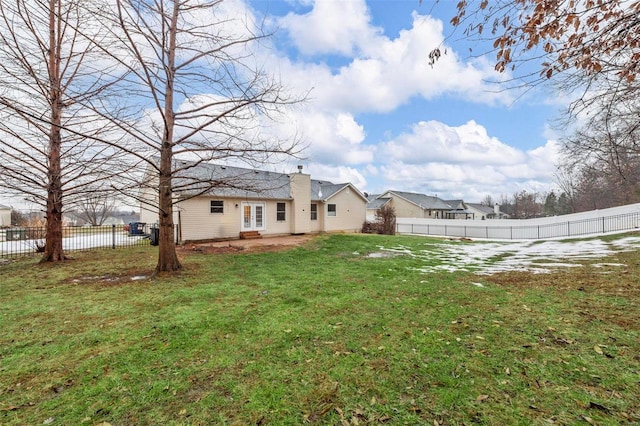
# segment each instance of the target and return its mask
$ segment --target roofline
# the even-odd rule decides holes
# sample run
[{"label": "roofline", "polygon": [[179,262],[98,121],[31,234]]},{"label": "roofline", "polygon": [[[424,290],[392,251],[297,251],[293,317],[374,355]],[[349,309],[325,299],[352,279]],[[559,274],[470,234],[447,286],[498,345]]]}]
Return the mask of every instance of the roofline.
[{"label": "roofline", "polygon": [[[426,207],[420,204],[418,204],[398,194],[397,191],[391,190],[389,190],[382,193],[381,196],[387,193],[392,193],[396,195],[398,197],[404,200],[421,208],[421,209],[434,210],[441,210],[443,211],[448,209],[440,208],[436,208]],[[426,194],[415,193],[411,193],[411,194],[420,195],[428,197],[433,197],[441,201],[446,204],[446,202],[438,197],[434,196],[430,196]],[[451,205],[447,208],[451,209]],[[409,193],[411,192],[407,192],[405,193]]]}]

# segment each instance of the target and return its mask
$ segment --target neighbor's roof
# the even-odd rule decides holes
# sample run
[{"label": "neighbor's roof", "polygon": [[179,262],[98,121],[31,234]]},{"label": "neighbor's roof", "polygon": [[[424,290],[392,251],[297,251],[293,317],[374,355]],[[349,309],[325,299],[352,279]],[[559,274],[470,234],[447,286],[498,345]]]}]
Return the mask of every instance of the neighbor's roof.
[{"label": "neighbor's roof", "polygon": [[11,210],[11,207],[4,205],[0,204],[0,209],[3,210]]},{"label": "neighbor's roof", "polygon": [[387,204],[391,199],[392,198],[387,198],[383,197],[381,198],[377,198],[368,202],[367,207],[367,209],[372,209],[376,210],[381,208]]},{"label": "neighbor's roof", "polygon": [[439,198],[434,196],[430,196],[423,194],[414,193],[397,191],[392,190],[384,193],[392,193],[406,200],[419,206],[424,209],[443,210],[450,210],[451,206]]},{"label": "neighbor's roof", "polygon": [[457,199],[455,200],[442,200],[446,203],[451,206],[452,209],[459,210],[464,210],[465,208],[465,204],[463,200],[461,199]]},{"label": "neighbor's roof", "polygon": [[491,214],[495,213],[493,208],[480,203],[467,203],[468,206],[472,207],[477,210],[481,211],[487,214]]}]

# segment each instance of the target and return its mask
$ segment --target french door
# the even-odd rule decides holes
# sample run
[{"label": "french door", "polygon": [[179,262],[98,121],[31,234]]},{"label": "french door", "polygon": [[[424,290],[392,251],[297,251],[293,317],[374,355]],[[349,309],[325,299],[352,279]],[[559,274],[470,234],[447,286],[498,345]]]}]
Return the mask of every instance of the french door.
[{"label": "french door", "polygon": [[243,202],[242,205],[242,213],[241,222],[242,231],[259,231],[265,229],[265,203]]}]

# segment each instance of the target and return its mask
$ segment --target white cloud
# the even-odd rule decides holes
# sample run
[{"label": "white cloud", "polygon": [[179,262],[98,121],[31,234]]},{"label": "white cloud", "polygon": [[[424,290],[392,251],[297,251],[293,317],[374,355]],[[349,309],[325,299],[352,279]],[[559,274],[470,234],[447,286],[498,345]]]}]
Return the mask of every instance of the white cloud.
[{"label": "white cloud", "polygon": [[463,198],[468,201],[478,201],[488,194],[497,197],[504,193],[511,194],[525,190],[532,192],[544,192],[550,187],[559,153],[559,144],[554,141],[547,141],[545,145],[525,152],[516,149],[489,135],[484,127],[472,121],[458,127],[451,127],[439,122],[432,121],[419,123],[413,126],[410,133],[403,134],[381,146],[378,159],[382,176],[388,188],[419,192],[449,198]]},{"label": "white cloud", "polygon": [[381,146],[381,152],[384,157],[400,161],[406,164],[418,164],[444,162],[455,164],[463,163],[470,165],[508,165],[524,161],[525,154],[489,135],[484,127],[472,121],[458,127],[450,127],[443,123],[435,121],[423,121],[413,125],[410,133],[405,133]]},{"label": "white cloud", "polygon": [[341,166],[337,167],[316,163],[311,163],[308,167],[308,171],[313,179],[322,180],[326,180],[335,183],[345,183],[350,182],[357,188],[360,190],[366,187],[367,182],[365,177],[356,168]]},{"label": "white cloud", "polygon": [[310,12],[303,15],[291,13],[280,19],[279,24],[290,33],[292,41],[299,50],[306,55],[323,54],[337,54],[350,56],[366,47],[370,43],[378,38],[383,29],[371,26],[370,22],[371,18],[368,9],[364,0],[345,0],[337,1],[317,0]]},{"label": "white cloud", "polygon": [[[392,39],[382,34],[380,29],[370,25],[369,13],[363,0],[333,1],[317,0],[312,11],[304,15],[289,14],[281,20],[280,25],[289,31],[292,41],[302,53],[341,53],[352,60],[334,70],[329,63],[308,63],[301,59],[296,63],[284,58],[273,58],[285,80],[302,90],[312,89],[311,100],[314,108],[357,112],[390,112],[417,96],[428,100],[449,93],[474,103],[497,104],[510,104],[517,95],[516,91],[495,91],[496,87],[485,81],[507,78],[495,72],[490,62],[479,58],[470,63],[463,63],[451,48],[444,46],[443,26],[442,21],[413,12],[411,29],[400,30],[398,37]],[[428,63],[428,53],[437,45],[448,51],[432,68]],[[347,6],[349,13],[343,11]]]},{"label": "white cloud", "polygon": [[354,165],[370,163],[374,160],[374,148],[363,144],[365,136],[363,127],[357,123],[352,115],[344,113],[328,113],[308,110],[291,115],[291,122],[295,121],[302,130],[304,143],[309,145],[307,155],[310,161],[331,165]]}]

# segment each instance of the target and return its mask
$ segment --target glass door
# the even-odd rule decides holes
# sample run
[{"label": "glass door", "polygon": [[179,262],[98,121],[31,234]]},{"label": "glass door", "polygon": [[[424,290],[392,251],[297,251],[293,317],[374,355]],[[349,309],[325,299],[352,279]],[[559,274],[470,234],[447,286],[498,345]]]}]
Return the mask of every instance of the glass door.
[{"label": "glass door", "polygon": [[242,202],[242,231],[264,230],[265,228],[264,218],[265,214],[265,203]]}]

